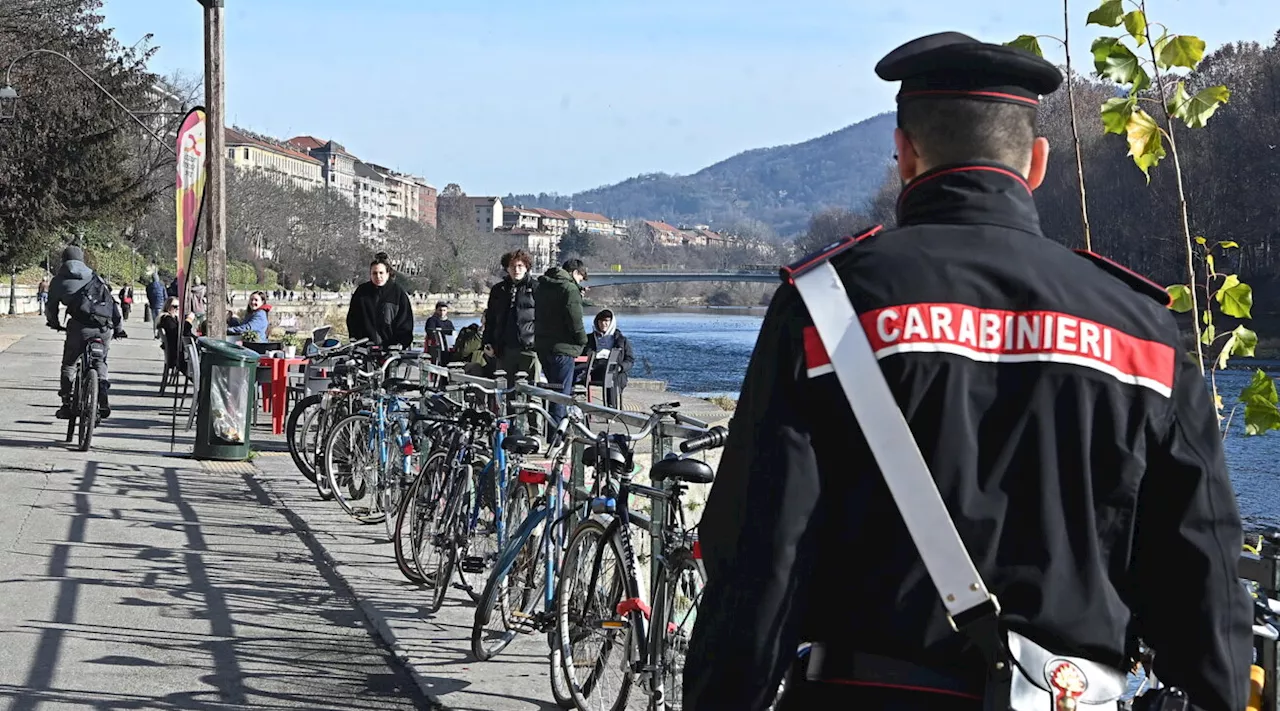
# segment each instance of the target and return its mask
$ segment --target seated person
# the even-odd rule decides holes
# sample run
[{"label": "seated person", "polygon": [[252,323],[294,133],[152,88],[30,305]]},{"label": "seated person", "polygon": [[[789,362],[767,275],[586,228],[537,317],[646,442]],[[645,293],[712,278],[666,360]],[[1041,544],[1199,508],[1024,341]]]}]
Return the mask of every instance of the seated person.
[{"label": "seated person", "polygon": [[606,368],[612,352],[616,351],[620,354],[617,360],[618,370],[614,375],[614,392],[609,393],[606,402],[606,406],[617,406],[615,396],[620,395],[626,386],[629,373],[634,364],[634,354],[629,340],[617,327],[617,321],[613,312],[608,309],[602,309],[595,317],[593,324],[593,331],[589,334],[585,352],[589,357],[588,362],[575,364],[576,370],[575,376],[579,381],[587,375],[586,370],[589,364],[593,367],[587,384],[603,385]]}]

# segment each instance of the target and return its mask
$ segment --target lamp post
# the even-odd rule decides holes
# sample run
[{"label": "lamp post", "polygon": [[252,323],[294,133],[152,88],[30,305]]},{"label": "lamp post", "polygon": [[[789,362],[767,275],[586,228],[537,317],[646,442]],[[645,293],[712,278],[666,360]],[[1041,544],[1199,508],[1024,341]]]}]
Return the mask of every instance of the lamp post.
[{"label": "lamp post", "polygon": [[66,55],[56,51],[47,49],[33,49],[15,58],[10,64],[6,72],[4,86],[0,88],[0,120],[11,119],[16,115],[16,103],[19,96],[11,81],[13,69],[21,61],[39,54],[48,54],[62,59],[74,68],[104,94],[155,140],[177,158],[176,149],[158,135],[90,74]]}]

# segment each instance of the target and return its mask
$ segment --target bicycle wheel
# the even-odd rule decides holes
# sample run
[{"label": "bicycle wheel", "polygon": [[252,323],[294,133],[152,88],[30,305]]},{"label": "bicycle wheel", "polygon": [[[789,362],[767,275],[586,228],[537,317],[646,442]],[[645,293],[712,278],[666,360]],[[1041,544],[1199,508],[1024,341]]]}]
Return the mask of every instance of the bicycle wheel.
[{"label": "bicycle wheel", "polygon": [[[303,475],[313,483],[317,480],[314,459],[314,438],[319,434],[312,432],[312,428],[319,424],[317,416],[323,399],[323,394],[314,394],[303,399],[296,404],[290,413],[286,427],[286,435],[289,452],[293,461]],[[311,442],[307,442],[310,435]]]},{"label": "bicycle wheel", "polygon": [[[438,583],[436,576],[438,558],[445,550],[439,546],[442,537],[446,511],[449,464],[448,451],[441,451],[432,456],[420,479],[421,484],[416,495],[409,536],[413,561],[428,586],[436,587]],[[447,579],[441,584],[448,585]]]},{"label": "bicycle wheel", "polygon": [[572,700],[579,709],[609,709],[619,711],[625,708],[634,677],[630,664],[634,656],[634,636],[629,617],[616,612],[619,602],[639,595],[628,590],[622,554],[615,533],[596,520],[585,520],[577,526],[569,540],[556,593],[556,636],[561,654],[562,668]]},{"label": "bicycle wheel", "polygon": [[88,451],[91,445],[93,434],[97,421],[99,390],[99,375],[97,371],[90,369],[86,373],[85,384],[81,392],[79,436],[79,451]]},{"label": "bicycle wheel", "polygon": [[412,582],[420,584],[429,582],[418,565],[413,552],[413,530],[419,515],[419,506],[429,506],[434,483],[429,479],[446,455],[442,451],[432,455],[422,467],[418,476],[402,498],[395,519],[395,533],[393,543],[397,565],[404,576]]},{"label": "bicycle wheel", "polygon": [[[474,480],[472,501],[468,508],[466,534],[461,548],[458,569],[461,584],[474,603],[479,601],[484,587],[496,562],[503,543],[498,536],[496,499],[498,495],[497,477],[505,476],[505,472],[496,472],[496,460],[483,458],[478,452],[472,464],[472,471],[477,472]],[[516,526],[523,519],[527,509],[514,519]],[[507,531],[510,535],[511,517],[507,515]],[[495,468],[487,469],[491,465]]]},{"label": "bicycle wheel", "polygon": [[[517,635],[535,632],[538,628],[537,610],[544,601],[545,572],[541,526],[547,514],[546,509],[538,509],[519,524],[519,530],[513,530],[487,583],[477,606],[472,629],[472,653],[480,662],[491,659],[504,650]],[[506,560],[512,561],[509,565],[501,565]]]},{"label": "bicycle wheel", "polygon": [[449,492],[439,536],[436,541],[440,553],[436,560],[434,595],[428,611],[435,614],[441,607],[449,588],[449,582],[459,561],[464,540],[467,535],[473,490],[471,479],[473,475],[471,465],[456,465],[450,473],[447,488]]},{"label": "bicycle wheel", "polygon": [[702,561],[694,558],[690,550],[681,547],[667,556],[652,617],[651,634],[655,635],[650,644],[652,652],[650,659],[656,662],[663,691],[662,695],[655,694],[653,711],[681,711],[683,707],[682,689],[685,661],[706,579]]},{"label": "bicycle wheel", "polygon": [[378,508],[377,495],[377,468],[376,453],[370,448],[370,434],[372,426],[369,416],[358,414],[343,419],[335,428],[325,450],[326,471],[333,494],[339,505],[349,516],[364,524],[380,523],[387,514]]}]

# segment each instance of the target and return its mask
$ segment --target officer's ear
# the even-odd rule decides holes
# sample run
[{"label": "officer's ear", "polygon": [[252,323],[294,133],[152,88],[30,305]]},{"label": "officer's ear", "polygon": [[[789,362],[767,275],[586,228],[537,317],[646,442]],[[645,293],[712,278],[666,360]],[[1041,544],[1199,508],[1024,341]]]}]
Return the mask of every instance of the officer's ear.
[{"label": "officer's ear", "polygon": [[922,172],[919,156],[906,133],[900,128],[895,128],[894,137],[898,170],[900,177],[904,184],[912,180]]},{"label": "officer's ear", "polygon": [[1033,191],[1042,184],[1045,177],[1050,148],[1047,138],[1038,136],[1033,143],[1030,165],[1027,176],[1028,184]]}]

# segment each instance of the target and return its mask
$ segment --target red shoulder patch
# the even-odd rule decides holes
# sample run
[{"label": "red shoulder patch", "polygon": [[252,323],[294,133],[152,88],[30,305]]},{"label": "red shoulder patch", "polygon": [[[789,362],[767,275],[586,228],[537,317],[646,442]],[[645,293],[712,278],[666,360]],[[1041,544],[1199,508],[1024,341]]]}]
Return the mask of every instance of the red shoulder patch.
[{"label": "red shoulder patch", "polygon": [[1128,284],[1137,291],[1150,296],[1166,307],[1172,305],[1172,298],[1166,289],[1157,283],[1118,263],[1094,252],[1076,248],[1075,253],[1089,260],[1100,268]]},{"label": "red shoulder patch", "polygon": [[830,356],[815,326],[806,326],[803,331],[805,363],[807,377],[812,378],[834,372]]}]

